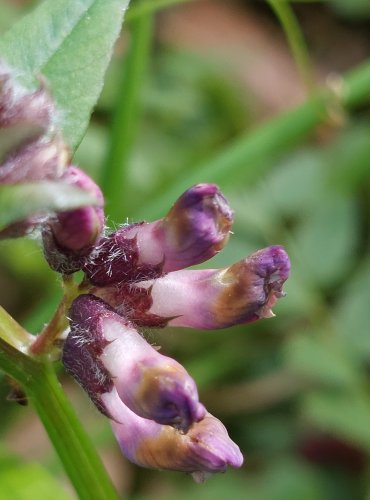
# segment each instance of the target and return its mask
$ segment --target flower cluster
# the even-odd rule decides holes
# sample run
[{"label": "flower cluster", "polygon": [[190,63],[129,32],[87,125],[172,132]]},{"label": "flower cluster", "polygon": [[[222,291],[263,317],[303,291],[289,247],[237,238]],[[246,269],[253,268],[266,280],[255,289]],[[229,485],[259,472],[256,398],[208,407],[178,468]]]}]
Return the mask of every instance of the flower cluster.
[{"label": "flower cluster", "polygon": [[204,261],[214,255],[227,243],[233,218],[231,209],[216,185],[200,184],[189,189],[181,196],[163,219],[150,223],[130,224],[100,238],[83,267],[89,293],[81,295],[74,301],[70,311],[70,332],[65,342],[62,361],[69,372],[87,392],[99,410],[113,420],[112,426],[123,452],[130,460],[142,466],[188,472],[198,481],[202,481],[211,473],[224,471],[228,466],[240,467],[244,461],[239,448],[229,437],[223,424],[208,412],[200,402],[195,382],[178,362],[161,354],[148,343],[138,331],[138,326],[155,327],[178,326],[206,329],[217,329],[273,316],[272,307],[277,299],[283,295],[282,287],[289,275],[289,258],[281,246],[273,246],[260,250],[225,269],[187,270],[182,268]]},{"label": "flower cluster", "polygon": [[0,237],[25,235],[37,225],[40,229],[45,257],[53,270],[67,275],[82,269],[84,273],[84,292],[74,300],[68,314],[70,329],[63,348],[62,359],[65,368],[86,391],[97,408],[110,419],[122,451],[129,460],[144,467],[175,470],[191,473],[196,481],[202,481],[211,473],[225,471],[228,466],[239,467],[243,464],[242,454],[220,421],[209,413],[200,401],[196,385],[189,373],[176,361],[160,353],[147,342],[139,331],[139,327],[158,327],[177,326],[204,329],[218,329],[271,317],[273,304],[283,295],[282,287],[289,274],[289,258],[281,246],[267,247],[226,268],[220,269],[188,270],[187,267],[204,262],[219,252],[228,241],[234,214],[216,184],[200,184],[193,186],[180,196],[166,216],[157,221],[128,224],[109,234],[104,229],[103,196],[98,186],[83,172],[70,164],[68,152],[55,130],[53,104],[44,86],[30,95],[13,84],[5,66],[0,65],[0,125],[4,130],[13,127],[26,131],[17,144],[10,144],[0,166],[0,183],[42,182],[48,178],[79,187],[95,196],[97,204],[41,217],[36,214],[7,228]]}]

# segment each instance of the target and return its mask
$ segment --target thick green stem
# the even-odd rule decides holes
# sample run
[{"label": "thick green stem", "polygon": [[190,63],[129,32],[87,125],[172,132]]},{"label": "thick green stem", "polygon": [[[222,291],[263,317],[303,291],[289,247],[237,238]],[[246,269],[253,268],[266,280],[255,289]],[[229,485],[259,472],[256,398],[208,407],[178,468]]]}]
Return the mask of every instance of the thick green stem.
[{"label": "thick green stem", "polygon": [[43,365],[35,384],[31,385],[26,391],[30,397],[49,436],[80,499],[93,500],[110,500],[119,498],[105,470],[97,453],[65,395],[52,368],[47,365]]},{"label": "thick green stem", "polygon": [[[0,369],[19,382],[34,405],[74,487],[80,499],[93,500],[116,500],[118,497],[94,447],[73,410],[62,389],[51,365],[39,362],[24,354],[13,346],[0,338]],[[3,329],[6,322],[0,316],[0,324]],[[8,332],[8,337],[14,336],[11,328]],[[12,323],[8,320],[7,327]]]},{"label": "thick green stem", "polygon": [[134,215],[138,219],[150,217],[154,219],[163,216],[176,198],[191,185],[202,182],[213,182],[220,183],[224,186],[231,182],[241,181],[244,185],[257,179],[274,164],[280,155],[290,150],[314,131],[317,126],[326,122],[330,122],[330,109],[333,103],[338,107],[342,107],[345,111],[370,102],[370,61],[355,70],[342,79],[341,90],[336,96],[329,88],[325,87],[303,104],[272,119],[269,123],[261,125],[254,130],[236,139],[196,168],[192,168],[190,175],[187,169],[169,189],[161,192],[159,196],[145,203],[145,216],[143,209]]},{"label": "thick green stem", "polygon": [[124,212],[125,192],[127,190],[126,179],[127,164],[132,150],[139,116],[139,99],[150,50],[152,27],[152,17],[148,15],[143,15],[133,22],[131,28],[131,42],[128,54],[122,67],[122,82],[119,89],[119,94],[116,99],[107,156],[101,184],[107,201],[107,212],[113,222],[121,220]]}]

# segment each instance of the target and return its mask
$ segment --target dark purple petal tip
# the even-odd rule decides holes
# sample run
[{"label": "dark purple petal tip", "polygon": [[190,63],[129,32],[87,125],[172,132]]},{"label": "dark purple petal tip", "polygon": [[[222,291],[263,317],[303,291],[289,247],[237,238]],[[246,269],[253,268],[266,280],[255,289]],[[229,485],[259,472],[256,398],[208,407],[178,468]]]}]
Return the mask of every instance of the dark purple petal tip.
[{"label": "dark purple petal tip", "polygon": [[167,272],[176,270],[200,263],[211,258],[224,247],[229,238],[230,230],[233,223],[233,213],[226,199],[215,184],[198,184],[187,190],[176,202],[162,223],[164,254],[164,270]]},{"label": "dark purple petal tip", "polygon": [[214,308],[215,313],[220,319],[224,319],[224,326],[241,323],[246,323],[263,318],[273,317],[272,308],[278,298],[284,296],[282,288],[289,275],[290,269],[290,258],[282,246],[271,246],[254,253],[244,260],[239,262],[228,268],[222,277],[222,282],[228,285],[226,289],[218,295]]},{"label": "dark purple petal tip", "polygon": [[[69,314],[71,330],[65,343],[63,361],[67,369],[89,394],[101,410],[101,393],[110,391],[114,385],[121,400],[133,411],[144,418],[151,419],[159,423],[173,426],[185,432],[194,422],[203,418],[206,410],[199,402],[196,384],[183,367],[174,360],[161,354],[146,342],[130,323],[116,313],[101,300],[91,295],[83,295],[74,300]],[[109,414],[109,409],[104,411]]]},{"label": "dark purple petal tip", "polygon": [[60,180],[64,182],[84,190],[89,193],[93,194],[97,200],[97,206],[88,206],[59,213],[49,219],[48,223],[43,226],[43,234],[44,254],[51,268],[59,273],[70,274],[79,270],[82,268],[88,256],[92,251],[104,228],[104,213],[103,208],[104,200],[101,190],[89,176],[75,166],[69,166]]},{"label": "dark purple petal tip", "polygon": [[[180,471],[190,473],[197,482],[203,482],[211,473],[224,472],[228,466],[239,468],[243,463],[243,457],[238,447],[230,438],[225,428],[221,422],[210,414],[206,414],[202,420],[193,424],[186,434],[182,433],[171,427],[155,423],[141,418],[131,412],[123,405],[119,406],[115,404],[116,420],[112,426],[123,452],[128,459],[135,463],[144,467]],[[120,425],[119,421],[125,422]]]},{"label": "dark purple petal tip", "polygon": [[95,286],[105,286],[128,283],[157,278],[166,273],[200,263],[212,257],[222,249],[228,240],[233,220],[233,213],[227,201],[215,184],[199,184],[186,191],[175,203],[169,212],[164,218],[152,223],[138,223],[124,226],[107,237],[102,238],[84,268],[88,280]]}]

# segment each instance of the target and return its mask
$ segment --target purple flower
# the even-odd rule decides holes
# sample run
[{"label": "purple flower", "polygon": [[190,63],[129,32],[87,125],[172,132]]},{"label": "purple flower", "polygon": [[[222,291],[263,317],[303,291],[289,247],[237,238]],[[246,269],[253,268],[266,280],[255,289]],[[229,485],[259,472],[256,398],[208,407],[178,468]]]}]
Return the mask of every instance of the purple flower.
[{"label": "purple flower", "polygon": [[145,467],[183,471],[191,474],[199,483],[212,473],[225,471],[228,466],[240,467],[244,461],[239,448],[229,437],[223,424],[209,413],[199,401],[196,385],[184,368],[175,361],[158,353],[136,330],[136,326],[180,326],[208,329],[224,328],[273,316],[272,309],[277,299],[285,294],[282,289],[290,270],[289,256],[281,246],[266,247],[225,269],[183,270],[187,266],[203,261],[217,253],[227,241],[232,221],[232,211],[216,186],[204,184],[192,187],[183,194],[164,218],[155,222],[128,225],[100,239],[84,264],[86,287],[90,284],[89,295],[81,295],[73,302],[70,314],[71,330],[64,344],[63,362],[67,369],[87,392],[98,408],[112,420],[112,426],[123,452],[130,461]]},{"label": "purple flower", "polygon": [[174,360],[161,354],[147,343],[129,322],[113,311],[101,300],[91,295],[81,295],[74,301],[69,315],[71,330],[65,343],[63,355],[63,362],[67,369],[87,391],[100,410],[111,416],[110,408],[105,408],[102,402],[104,393],[110,392],[115,388],[120,398],[133,412],[142,417],[163,424],[173,425],[185,432],[192,423],[201,420],[205,414],[205,409],[199,402],[197,389],[193,380],[182,366]]},{"label": "purple flower", "polygon": [[87,277],[92,284],[102,286],[157,277],[165,273],[200,263],[210,258],[222,249],[228,240],[233,220],[233,213],[224,197],[215,184],[199,184],[187,190],[176,202],[169,212],[164,218],[152,223],[143,223],[127,225],[107,237],[102,238],[84,268]]},{"label": "purple flower", "polygon": [[81,269],[87,257],[94,247],[104,228],[104,213],[103,209],[104,199],[101,190],[90,177],[78,168],[73,166],[69,166],[61,177],[61,181],[84,190],[94,195],[98,201],[98,206],[89,206],[58,213],[54,216],[50,217],[47,223],[43,227],[43,234],[44,254],[51,268],[58,272],[66,274],[70,274]]},{"label": "purple flower", "polygon": [[273,316],[272,307],[278,298],[284,295],[282,287],[289,274],[290,264],[288,255],[281,246],[271,246],[254,253],[247,258],[225,269],[193,270],[183,270],[170,273],[155,280],[142,281],[134,284],[95,288],[91,291],[138,325],[147,326],[180,326],[204,329],[215,329],[224,328],[237,324],[246,323]]},{"label": "purple flower", "polygon": [[162,425],[140,417],[128,409],[119,398],[116,392],[112,391],[111,393],[103,395],[104,404],[109,407],[114,419],[112,423],[113,430],[124,454],[129,460],[143,467],[172,470],[191,473],[196,482],[202,482],[212,473],[223,472],[230,466],[236,468],[242,467],[243,457],[238,446],[231,440],[224,425],[208,412],[201,421],[195,422],[185,434],[170,426]]}]

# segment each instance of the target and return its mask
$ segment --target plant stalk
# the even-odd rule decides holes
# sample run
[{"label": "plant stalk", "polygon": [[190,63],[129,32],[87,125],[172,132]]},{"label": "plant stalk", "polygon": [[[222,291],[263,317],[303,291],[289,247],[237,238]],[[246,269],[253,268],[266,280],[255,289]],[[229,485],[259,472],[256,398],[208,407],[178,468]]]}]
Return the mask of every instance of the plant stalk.
[{"label": "plant stalk", "polygon": [[333,123],[330,118],[330,111],[333,105],[345,112],[350,111],[361,105],[366,105],[370,103],[370,60],[342,77],[338,77],[341,90],[335,94],[328,86],[323,87],[305,102],[293,109],[281,114],[267,123],[260,125],[256,129],[241,136],[225,146],[206,161],[191,169],[191,174],[187,168],[178,177],[176,182],[153,198],[145,202],[145,215],[144,208],[134,215],[137,220],[148,218],[148,214],[155,219],[163,216],[176,198],[190,186],[202,182],[209,182],[220,183],[224,187],[231,182],[239,181],[246,185],[258,179],[275,164],[281,155],[289,151],[303,140],[321,124],[326,123]]},{"label": "plant stalk", "polygon": [[122,78],[118,96],[115,102],[115,109],[113,114],[109,145],[101,182],[102,189],[107,200],[106,210],[109,217],[114,223],[122,219],[122,214],[126,211],[124,206],[127,189],[127,175],[128,163],[132,150],[140,113],[140,93],[148,62],[151,43],[152,25],[152,15],[142,15],[131,24],[131,42],[129,51],[122,66]]},{"label": "plant stalk", "polygon": [[[106,472],[94,447],[64,393],[57,378],[52,365],[40,362],[30,357],[0,338],[0,369],[19,382],[30,400],[33,404],[66,471],[80,499],[85,500],[117,500],[118,496]],[[7,328],[16,321],[11,321],[0,310],[0,330]],[[7,334],[9,338],[17,334],[17,328],[7,330]]]},{"label": "plant stalk", "polygon": [[304,38],[298,22],[292,9],[288,2],[281,0],[268,0],[268,2],[275,13],[285,33],[289,45],[299,71],[302,80],[306,87],[308,94],[313,93],[315,86],[315,81],[313,68]]}]

